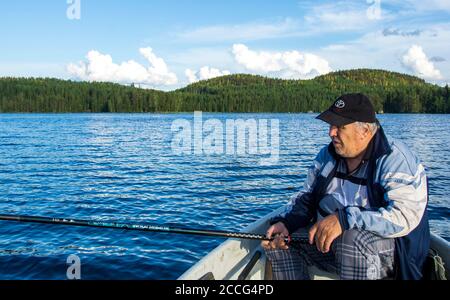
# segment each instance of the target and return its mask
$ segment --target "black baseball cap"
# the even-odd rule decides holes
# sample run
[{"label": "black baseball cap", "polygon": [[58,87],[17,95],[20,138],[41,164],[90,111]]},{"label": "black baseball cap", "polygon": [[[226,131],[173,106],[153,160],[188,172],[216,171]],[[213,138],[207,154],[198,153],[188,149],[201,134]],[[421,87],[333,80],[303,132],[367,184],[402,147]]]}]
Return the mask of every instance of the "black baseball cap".
[{"label": "black baseball cap", "polygon": [[361,122],[374,123],[377,121],[374,108],[370,100],[366,95],[359,93],[353,93],[351,94],[345,94],[337,98],[331,106],[325,111],[320,114],[316,118],[326,122],[331,125],[340,126],[346,125],[357,121]]}]

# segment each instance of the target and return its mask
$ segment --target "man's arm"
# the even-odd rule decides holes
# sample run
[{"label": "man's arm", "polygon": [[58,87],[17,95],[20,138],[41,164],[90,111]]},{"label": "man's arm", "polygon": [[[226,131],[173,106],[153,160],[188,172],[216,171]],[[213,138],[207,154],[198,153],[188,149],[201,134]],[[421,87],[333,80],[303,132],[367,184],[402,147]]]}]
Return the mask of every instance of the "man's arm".
[{"label": "man's arm", "polygon": [[319,153],[314,160],[308,171],[307,180],[305,181],[303,189],[291,202],[286,213],[271,219],[270,224],[274,224],[278,222],[282,222],[290,233],[294,232],[299,228],[307,226],[315,216],[316,211],[315,208],[314,198],[312,195],[313,184],[329,154],[326,146]]},{"label": "man's arm", "polygon": [[282,222],[285,226],[289,233],[295,232],[299,228],[307,226],[310,222],[314,216],[313,201],[312,193],[301,193],[296,197],[292,206],[288,212],[283,215],[275,217],[270,222],[270,224],[274,224],[278,222]]},{"label": "man's arm", "polygon": [[404,236],[408,234],[417,227],[424,213],[427,202],[427,182],[424,168],[413,155],[406,151],[406,155],[397,148],[393,148],[393,153],[380,161],[379,180],[385,191],[384,197],[388,205],[375,211],[367,210],[362,210],[357,207],[348,207],[339,211],[339,218],[341,225],[344,230],[356,228],[371,231],[383,237],[392,238]]}]

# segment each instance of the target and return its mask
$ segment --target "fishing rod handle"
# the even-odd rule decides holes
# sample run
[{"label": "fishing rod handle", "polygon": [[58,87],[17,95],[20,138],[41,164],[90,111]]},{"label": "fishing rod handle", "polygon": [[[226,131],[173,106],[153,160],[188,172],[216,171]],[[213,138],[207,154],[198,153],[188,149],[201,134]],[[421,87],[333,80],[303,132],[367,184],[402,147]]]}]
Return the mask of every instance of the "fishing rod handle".
[{"label": "fishing rod handle", "polygon": [[[304,244],[309,243],[309,239],[305,237],[294,237],[294,238],[290,235],[289,235],[283,239],[286,245],[288,245],[298,243]],[[271,241],[272,241],[276,238],[269,238],[271,239],[265,239]]]}]

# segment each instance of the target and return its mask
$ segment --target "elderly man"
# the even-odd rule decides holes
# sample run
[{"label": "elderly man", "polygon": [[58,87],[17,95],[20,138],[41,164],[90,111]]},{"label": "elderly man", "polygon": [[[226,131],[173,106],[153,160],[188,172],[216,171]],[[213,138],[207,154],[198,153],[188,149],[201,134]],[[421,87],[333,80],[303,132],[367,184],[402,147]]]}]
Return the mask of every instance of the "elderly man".
[{"label": "elderly man", "polygon": [[[362,94],[346,94],[338,98],[330,108],[317,117],[330,125],[329,132],[331,143],[320,151],[309,171],[303,191],[293,198],[285,213],[271,220],[271,225],[266,234],[272,241],[262,243],[267,255],[272,264],[274,279],[309,279],[308,266],[313,264],[323,270],[335,273],[342,279],[382,279],[386,278],[407,279],[420,279],[422,267],[429,249],[429,230],[426,209],[428,199],[427,180],[423,166],[409,148],[398,141],[386,137],[376,118],[374,109],[368,97]],[[285,237],[300,234],[302,228],[308,229],[309,244],[285,245]]]}]

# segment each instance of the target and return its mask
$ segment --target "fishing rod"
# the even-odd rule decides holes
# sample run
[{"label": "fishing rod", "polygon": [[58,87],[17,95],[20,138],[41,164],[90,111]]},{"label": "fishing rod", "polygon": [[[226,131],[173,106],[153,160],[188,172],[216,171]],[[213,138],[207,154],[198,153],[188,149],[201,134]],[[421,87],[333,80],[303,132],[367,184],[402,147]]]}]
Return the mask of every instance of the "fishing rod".
[{"label": "fishing rod", "polygon": [[[260,240],[271,241],[275,238],[268,238],[262,234],[234,232],[194,229],[176,227],[162,226],[146,224],[139,224],[115,222],[106,222],[91,220],[86,220],[66,218],[54,218],[37,216],[17,215],[10,215],[0,214],[0,220],[7,221],[12,221],[30,223],[57,224],[61,225],[78,226],[119,229],[130,230],[154,232],[172,233],[198,235],[224,237],[241,239]],[[299,237],[292,238],[289,236],[284,239],[286,244],[297,243],[308,243],[308,238],[297,238]]]}]

